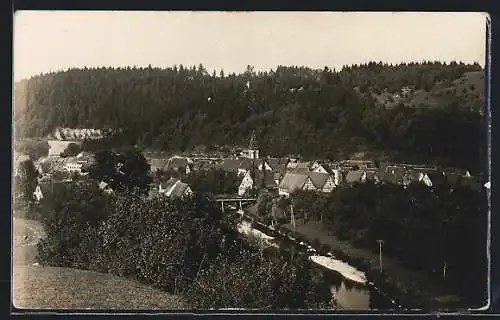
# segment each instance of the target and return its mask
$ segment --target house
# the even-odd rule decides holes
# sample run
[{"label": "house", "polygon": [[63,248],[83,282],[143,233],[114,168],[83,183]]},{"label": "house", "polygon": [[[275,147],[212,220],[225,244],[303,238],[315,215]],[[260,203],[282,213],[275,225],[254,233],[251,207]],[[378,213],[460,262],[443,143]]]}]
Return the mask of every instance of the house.
[{"label": "house", "polygon": [[382,182],[386,183],[403,185],[403,184],[407,171],[406,167],[399,166],[393,165],[388,165],[388,166],[380,168],[378,174],[379,177]]},{"label": "house", "polygon": [[48,140],[49,148],[49,156],[59,156],[61,153],[65,151],[69,144],[74,144],[81,145],[81,141],[71,140]]},{"label": "house", "polygon": [[150,172],[154,173],[155,172],[158,170],[162,170],[166,171],[169,161],[168,159],[160,158],[150,158],[148,160],[150,167]]},{"label": "house", "polygon": [[304,190],[311,190],[325,192],[331,192],[335,188],[335,184],[334,179],[331,175],[327,173],[313,172],[309,172],[306,180],[302,188]]},{"label": "house", "polygon": [[356,183],[362,183],[366,182],[367,178],[367,174],[366,171],[362,170],[352,170],[348,172],[345,178],[345,182],[349,184]]},{"label": "house", "polygon": [[109,185],[109,184],[103,181],[101,181],[98,185],[99,189],[106,193],[108,193],[108,194],[113,192],[112,188]]},{"label": "house", "polygon": [[312,163],[310,162],[298,162],[294,169],[302,170],[306,170],[309,171],[310,169],[310,167]]},{"label": "house", "polygon": [[287,197],[292,193],[297,190],[302,189],[305,183],[309,176],[305,173],[293,172],[287,172],[283,178],[279,185],[279,195],[287,196]]},{"label": "house", "polygon": [[250,170],[254,169],[254,168],[260,171],[264,168],[267,171],[271,172],[272,170],[270,166],[267,163],[265,159],[242,159],[238,168],[238,174],[244,175],[245,174]]},{"label": "house", "polygon": [[13,163],[14,175],[18,175],[19,174],[19,170],[21,163],[25,161],[30,159],[30,157],[29,156],[18,152],[14,152],[14,159]]},{"label": "house", "polygon": [[409,170],[404,174],[402,184],[406,187],[411,184],[414,183],[422,183],[427,184],[429,180],[427,176],[423,173],[418,171],[413,170]]},{"label": "house", "polygon": [[246,193],[253,188],[258,188],[262,186],[269,190],[276,189],[278,186],[273,173],[265,170],[257,170],[253,171],[249,170],[244,174],[242,181],[239,186],[238,191],[238,195],[242,196]]},{"label": "house", "polygon": [[429,183],[425,183],[430,187],[436,187],[443,184],[447,182],[446,179],[445,173],[442,171],[437,170],[433,171],[430,171],[423,175],[426,179],[428,178]]},{"label": "house", "polygon": [[331,192],[335,187],[335,180],[333,176],[329,174],[320,173],[314,172],[306,172],[302,170],[297,171],[290,171],[286,173],[283,179],[279,185],[278,191],[279,195],[288,196],[292,193],[297,190],[307,190],[325,192]]},{"label": "house", "polygon": [[173,178],[171,178],[167,181],[159,184],[159,188],[158,191],[159,193],[168,197],[175,198],[180,198],[188,196],[192,194],[192,191],[189,185],[180,181],[180,180]]},{"label": "house", "polygon": [[198,160],[193,163],[192,168],[193,171],[207,171],[215,167],[211,160]]},{"label": "house", "polygon": [[267,164],[271,169],[273,173],[280,173],[284,175],[287,169],[288,165],[288,163],[291,161],[287,158],[267,158],[266,161]]},{"label": "house", "polygon": [[169,170],[180,171],[186,174],[186,175],[190,174],[191,170],[192,160],[188,158],[178,157],[173,157],[168,160],[168,162],[166,168],[167,172]]},{"label": "house", "polygon": [[34,193],[33,193],[35,200],[36,203],[40,202],[43,198],[43,193],[40,184],[38,184],[35,189]]},{"label": "house", "polygon": [[313,172],[328,174],[332,172],[330,168],[327,164],[323,163],[324,164],[318,163],[316,161],[315,166],[313,163],[313,166],[311,168]]},{"label": "house", "polygon": [[71,172],[81,173],[82,171],[82,169],[83,163],[74,159],[67,159],[66,164],[65,162],[64,168],[66,171]]}]

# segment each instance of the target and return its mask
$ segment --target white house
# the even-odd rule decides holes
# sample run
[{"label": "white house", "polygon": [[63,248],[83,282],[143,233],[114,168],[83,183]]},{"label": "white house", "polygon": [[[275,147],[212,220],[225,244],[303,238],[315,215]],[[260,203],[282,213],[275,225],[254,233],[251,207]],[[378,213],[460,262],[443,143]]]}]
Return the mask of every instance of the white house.
[{"label": "white house", "polygon": [[33,194],[35,198],[35,201],[38,202],[42,199],[43,199],[43,193],[41,188],[39,184],[38,184],[35,189],[34,193]]},{"label": "white house", "polygon": [[69,161],[65,164],[64,169],[69,172],[74,172],[81,173],[81,170],[83,165],[81,162],[77,161]]}]

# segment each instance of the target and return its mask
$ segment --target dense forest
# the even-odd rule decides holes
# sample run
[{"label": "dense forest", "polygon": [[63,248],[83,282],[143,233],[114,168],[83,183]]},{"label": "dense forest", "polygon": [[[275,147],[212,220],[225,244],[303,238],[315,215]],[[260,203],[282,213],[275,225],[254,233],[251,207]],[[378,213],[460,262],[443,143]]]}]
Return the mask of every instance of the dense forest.
[{"label": "dense forest", "polygon": [[[481,135],[481,110],[484,99],[484,74],[478,64],[428,62],[393,65],[371,62],[363,65],[346,66],[339,70],[280,66],[268,72],[256,72],[250,65],[243,74],[225,74],[222,70],[209,73],[201,64],[197,67],[174,66],[170,68],[120,68],[70,69],[66,71],[39,75],[15,84],[15,128],[17,137],[44,137],[58,127],[89,128],[122,128],[128,143],[159,150],[182,151],[201,145],[246,145],[252,129],[256,131],[262,154],[276,156],[295,154],[308,158],[345,158],[362,151],[374,157],[388,157],[393,160],[428,162],[465,167],[474,171],[480,167]],[[413,88],[414,95],[401,100],[398,93],[405,87]]]}]

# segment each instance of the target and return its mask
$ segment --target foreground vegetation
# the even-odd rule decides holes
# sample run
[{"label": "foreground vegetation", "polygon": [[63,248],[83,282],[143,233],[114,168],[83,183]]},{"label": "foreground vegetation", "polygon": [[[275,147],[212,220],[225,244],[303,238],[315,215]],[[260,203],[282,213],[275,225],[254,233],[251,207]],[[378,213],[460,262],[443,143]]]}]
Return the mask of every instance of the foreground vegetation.
[{"label": "foreground vegetation", "polygon": [[186,200],[145,199],[128,191],[114,195],[105,194],[92,184],[82,182],[68,185],[42,201],[43,221],[47,230],[47,236],[38,246],[40,260],[44,265],[71,267],[109,273],[138,280],[171,293],[184,295],[193,308],[264,308],[271,309],[324,307],[330,300],[329,292],[314,281],[309,271],[309,260],[291,260],[272,251],[264,251],[242,240],[235,230],[235,223],[221,213],[212,202],[197,194]]},{"label": "foreground vegetation", "polygon": [[[190,150],[199,145],[246,145],[252,129],[256,130],[262,154],[277,156],[299,154],[307,158],[324,158],[341,159],[360,151],[409,162],[437,162],[443,165],[461,166],[474,171],[479,171],[483,164],[480,158],[482,135],[480,110],[484,100],[484,80],[468,81],[467,74],[484,72],[479,65],[431,62],[390,65],[371,62],[367,64],[345,67],[340,70],[314,70],[303,67],[279,67],[273,71],[255,73],[250,65],[243,74],[209,74],[202,65],[189,68],[182,66],[164,69],[156,68],[117,68],[77,69],[41,75],[15,84],[15,126],[18,137],[39,137],[47,135],[57,127],[123,128],[123,143],[172,151]],[[406,85],[415,87],[415,96],[407,101],[385,103],[381,96],[392,96]]]}]

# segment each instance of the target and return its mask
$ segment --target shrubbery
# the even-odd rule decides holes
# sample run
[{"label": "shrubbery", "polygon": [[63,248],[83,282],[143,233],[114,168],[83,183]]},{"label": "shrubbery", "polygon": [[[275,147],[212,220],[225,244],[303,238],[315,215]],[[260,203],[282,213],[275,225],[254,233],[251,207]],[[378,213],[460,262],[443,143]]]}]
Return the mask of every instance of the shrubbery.
[{"label": "shrubbery", "polygon": [[74,184],[44,208],[46,216],[44,220],[47,227],[47,238],[39,244],[39,255],[43,264],[73,267],[111,273],[136,279],[173,293],[185,295],[195,308],[217,308],[230,307],[253,308],[305,308],[322,306],[329,298],[329,292],[321,289],[314,282],[309,271],[308,261],[287,261],[279,256],[267,253],[243,241],[234,229],[234,224],[222,214],[212,201],[196,194],[185,200],[146,199],[129,193],[113,195],[104,194],[93,186]]}]

